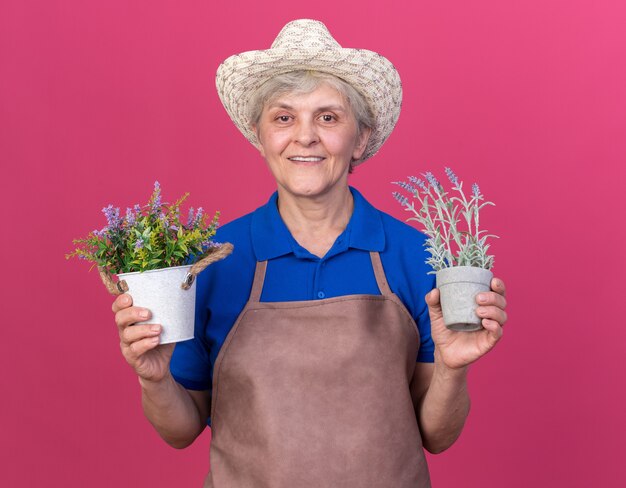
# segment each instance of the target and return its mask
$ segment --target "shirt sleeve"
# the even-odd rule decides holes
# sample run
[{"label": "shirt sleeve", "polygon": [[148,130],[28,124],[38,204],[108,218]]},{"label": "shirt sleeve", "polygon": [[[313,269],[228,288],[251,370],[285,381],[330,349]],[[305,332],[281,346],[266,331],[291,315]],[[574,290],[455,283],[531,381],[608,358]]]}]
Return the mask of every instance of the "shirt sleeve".
[{"label": "shirt sleeve", "polygon": [[426,264],[427,254],[425,248],[426,236],[414,228],[386,214],[382,214],[385,231],[386,246],[385,251],[381,255],[389,283],[392,289],[402,301],[416,323],[420,338],[420,345],[416,362],[434,362],[434,354],[435,346],[431,336],[431,324],[425,297],[435,286],[435,275],[428,272],[432,270],[430,265]]},{"label": "shirt sleeve", "polygon": [[176,344],[170,365],[170,371],[175,380],[187,389],[196,390],[211,390],[211,385],[210,379],[211,365],[209,357],[209,348],[204,337],[205,328],[210,315],[206,299],[207,295],[206,290],[209,272],[208,268],[203,272],[199,274],[196,283],[195,330],[193,339]]},{"label": "shirt sleeve", "polygon": [[170,365],[171,374],[178,383],[190,390],[212,390],[213,368],[222,345],[241,311],[244,307],[250,292],[254,270],[255,258],[251,249],[249,215],[240,218],[218,229],[214,239],[219,242],[231,242],[234,247],[232,254],[225,258],[212,264],[199,274],[196,283],[195,327],[194,339],[178,343],[175,348]]},{"label": "shirt sleeve", "polygon": [[[420,336],[420,346],[417,357],[417,362],[434,362],[434,354],[435,346],[431,336],[431,324],[427,305],[415,319]],[[428,280],[432,285],[430,289],[435,288],[434,277]],[[427,276],[432,277],[432,274]]]}]

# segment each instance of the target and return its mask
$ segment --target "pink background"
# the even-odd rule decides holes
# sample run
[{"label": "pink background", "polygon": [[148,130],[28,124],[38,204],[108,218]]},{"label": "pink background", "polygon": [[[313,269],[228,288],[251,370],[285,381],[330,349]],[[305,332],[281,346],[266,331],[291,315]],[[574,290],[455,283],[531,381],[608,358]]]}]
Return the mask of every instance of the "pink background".
[{"label": "pink background", "polygon": [[407,216],[391,197],[391,181],[431,169],[442,175],[443,165],[451,165],[467,185],[476,179],[496,207],[485,212],[484,223],[502,238],[494,244],[496,272],[509,285],[510,317],[502,343],[471,370],[472,411],[461,439],[446,453],[429,457],[434,487],[626,487],[624,358],[626,351],[626,324],[618,313],[624,300],[624,202],[626,47],[624,2],[571,0],[391,2],[318,0],[300,8],[291,1],[155,1],[3,0],[0,6],[0,125],[3,337],[0,346],[3,373],[0,377],[0,485],[10,487],[199,486],[208,468],[209,430],[188,450],[176,451],[165,445],[142,416],[137,381],[120,354],[108,294],[85,263],[64,261],[73,239],[105,224],[99,210],[109,202],[124,207],[146,199],[156,178],[163,184],[166,199],[190,190],[192,204],[222,210],[222,223],[264,204],[274,185],[261,159],[230,122],[214,89],[214,73],[221,60],[240,51],[267,48],[286,21],[303,17],[322,19],[343,46],[375,49],[396,64],[404,84],[404,104],[398,127],[380,153],[354,173],[352,181],[376,206],[402,219]]}]

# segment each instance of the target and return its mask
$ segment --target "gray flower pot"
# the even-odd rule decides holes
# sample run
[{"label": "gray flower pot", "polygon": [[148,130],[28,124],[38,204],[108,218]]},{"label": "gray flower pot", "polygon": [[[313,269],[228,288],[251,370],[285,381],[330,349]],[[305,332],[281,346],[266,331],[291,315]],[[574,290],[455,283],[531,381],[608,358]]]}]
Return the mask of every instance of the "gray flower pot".
[{"label": "gray flower pot", "polygon": [[493,276],[492,272],[483,268],[464,266],[454,266],[456,267],[445,268],[436,272],[436,285],[440,292],[440,300],[445,324],[448,329],[456,331],[475,331],[482,329],[481,319],[475,312],[477,307],[476,296],[479,292],[490,291],[490,283]]},{"label": "gray flower pot", "polygon": [[194,338],[194,322],[196,289],[194,280],[188,290],[181,287],[192,265],[187,265],[140,272],[118,274],[118,279],[126,281],[129,293],[133,300],[133,305],[149,309],[153,315],[149,320],[141,323],[160,324],[162,328],[160,339],[160,344],[164,344],[184,341]]}]

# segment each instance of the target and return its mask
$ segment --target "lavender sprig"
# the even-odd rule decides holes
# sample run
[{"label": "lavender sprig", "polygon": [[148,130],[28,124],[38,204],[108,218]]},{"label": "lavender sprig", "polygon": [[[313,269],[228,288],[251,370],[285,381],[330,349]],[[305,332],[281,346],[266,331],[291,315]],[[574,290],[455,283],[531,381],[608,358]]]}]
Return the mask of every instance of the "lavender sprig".
[{"label": "lavender sprig", "polygon": [[186,226],[189,230],[190,229],[193,227],[194,223],[195,215],[194,211],[194,207],[190,207],[189,210],[187,222]]},{"label": "lavender sprig", "polygon": [[419,221],[427,237],[425,245],[430,255],[426,262],[432,266],[434,272],[450,266],[474,266],[491,269],[494,263],[494,256],[487,253],[490,246],[487,242],[488,238],[497,236],[485,234],[487,232],[479,229],[479,212],[485,205],[495,205],[491,202],[485,202],[477,184],[472,184],[472,196],[468,200],[463,190],[463,184],[452,170],[446,166],[445,172],[455,194],[450,197],[443,186],[430,171],[421,175],[427,181],[412,176],[408,177],[408,182],[394,182],[419,203],[417,208],[414,201],[399,192],[393,192],[393,197],[407,210],[415,215],[407,220]]},{"label": "lavender sprig", "polygon": [[159,182],[155,180],[154,186],[154,190],[150,202],[152,213],[155,215],[159,215],[161,211],[161,207],[162,203],[161,198],[161,188]]},{"label": "lavender sprig", "polygon": [[120,208],[115,208],[111,205],[109,205],[101,210],[105,216],[107,221],[107,225],[108,229],[113,230],[118,229],[120,225],[121,221],[119,216],[120,212]]}]

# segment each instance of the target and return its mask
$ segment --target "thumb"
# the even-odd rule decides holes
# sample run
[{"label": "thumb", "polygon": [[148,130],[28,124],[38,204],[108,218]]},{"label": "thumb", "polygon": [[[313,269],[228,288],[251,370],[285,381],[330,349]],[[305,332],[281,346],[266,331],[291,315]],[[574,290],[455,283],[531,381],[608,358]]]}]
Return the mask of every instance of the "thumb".
[{"label": "thumb", "polygon": [[425,300],[428,306],[431,319],[431,321],[442,317],[442,311],[440,301],[440,296],[438,288],[434,288],[426,295]]}]

